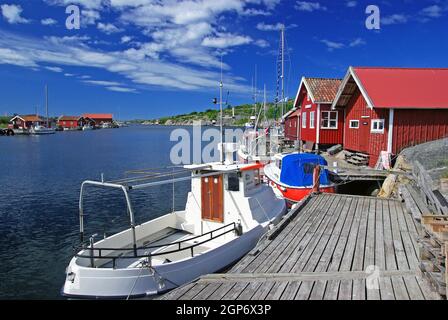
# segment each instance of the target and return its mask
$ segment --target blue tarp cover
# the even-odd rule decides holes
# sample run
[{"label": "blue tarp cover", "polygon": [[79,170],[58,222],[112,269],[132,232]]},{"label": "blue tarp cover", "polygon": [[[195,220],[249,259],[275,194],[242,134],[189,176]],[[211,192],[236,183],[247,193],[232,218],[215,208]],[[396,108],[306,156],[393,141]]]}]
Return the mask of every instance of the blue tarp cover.
[{"label": "blue tarp cover", "polygon": [[[280,182],[290,186],[302,187],[311,186],[313,185],[313,171],[316,164],[327,166],[327,161],[322,156],[311,154],[303,153],[301,154],[292,154],[284,156],[282,160]],[[321,169],[320,182],[321,185],[326,185],[330,184],[327,169]]]}]

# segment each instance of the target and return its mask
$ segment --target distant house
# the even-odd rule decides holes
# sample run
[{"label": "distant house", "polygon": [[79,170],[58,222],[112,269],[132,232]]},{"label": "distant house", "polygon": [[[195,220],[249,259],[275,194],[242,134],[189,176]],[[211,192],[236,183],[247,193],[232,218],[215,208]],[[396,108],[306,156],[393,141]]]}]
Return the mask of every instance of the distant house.
[{"label": "distant house", "polygon": [[301,110],[293,108],[293,109],[286,114],[285,113],[284,120],[284,126],[285,138],[290,141],[299,141],[300,139],[299,119]]},{"label": "distant house", "polygon": [[64,116],[59,117],[57,121],[57,126],[64,129],[72,130],[77,129],[83,126],[84,124],[84,118],[79,116],[68,116],[62,115]]},{"label": "distant house", "polygon": [[94,121],[96,126],[98,126],[105,123],[112,123],[113,121],[113,115],[111,114],[83,114],[82,117],[84,118],[88,118]]},{"label": "distant house", "polygon": [[299,138],[308,149],[318,149],[322,145],[330,146],[328,145],[342,144],[343,140],[344,120],[344,115],[343,110],[338,110],[330,109],[335,98],[341,83],[340,79],[317,78],[303,77],[300,84],[294,103],[294,108],[300,110],[296,120],[298,120]]},{"label": "distant house", "polygon": [[10,122],[9,127],[10,129],[14,129],[27,130],[37,125],[41,125],[45,124],[46,121],[42,118],[37,115],[16,115],[8,122]]},{"label": "distant house", "polygon": [[332,106],[333,110],[345,111],[345,122],[344,149],[367,154],[369,158],[369,166],[375,166],[382,151],[395,155],[406,147],[441,138],[448,136],[448,96],[447,92],[448,84],[448,69],[386,68],[372,68],[350,67],[342,83]]}]

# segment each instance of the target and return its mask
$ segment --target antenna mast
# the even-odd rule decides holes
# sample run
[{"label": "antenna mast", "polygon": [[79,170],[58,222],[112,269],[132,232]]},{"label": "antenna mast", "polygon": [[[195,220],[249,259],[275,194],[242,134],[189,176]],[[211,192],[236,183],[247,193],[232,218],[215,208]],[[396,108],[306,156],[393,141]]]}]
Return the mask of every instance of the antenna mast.
[{"label": "antenna mast", "polygon": [[49,123],[48,106],[48,85],[45,85],[45,89],[46,103],[46,120],[47,128],[49,128]]},{"label": "antenna mast", "polygon": [[223,87],[223,73],[222,68],[223,70],[222,54],[221,57],[221,73],[220,90],[220,145],[221,143],[220,159],[221,163],[224,163],[224,158],[223,151],[224,153],[223,138],[223,103],[222,99]]},{"label": "antenna mast", "polygon": [[282,98],[281,107],[281,119],[283,119],[284,111],[284,57],[285,37],[285,27],[286,26],[282,25],[281,30],[281,75],[282,87],[281,100]]}]

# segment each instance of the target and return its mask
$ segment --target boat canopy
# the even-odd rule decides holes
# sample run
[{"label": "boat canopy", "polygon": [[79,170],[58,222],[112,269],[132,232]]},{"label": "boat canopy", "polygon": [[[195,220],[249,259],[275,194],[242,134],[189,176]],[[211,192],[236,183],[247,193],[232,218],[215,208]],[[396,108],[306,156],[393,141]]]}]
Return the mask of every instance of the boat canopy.
[{"label": "boat canopy", "polygon": [[[287,155],[282,158],[280,182],[290,186],[304,187],[313,185],[313,172],[316,165],[320,165],[327,166],[327,161],[321,156],[312,154],[302,153],[300,154],[293,154]],[[326,185],[330,184],[327,169],[322,169],[320,177],[320,185]]]}]

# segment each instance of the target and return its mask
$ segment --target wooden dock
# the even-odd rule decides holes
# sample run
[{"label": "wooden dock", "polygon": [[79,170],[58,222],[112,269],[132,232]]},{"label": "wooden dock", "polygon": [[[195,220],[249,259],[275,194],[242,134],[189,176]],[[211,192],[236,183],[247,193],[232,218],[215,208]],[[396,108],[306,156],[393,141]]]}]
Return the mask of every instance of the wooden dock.
[{"label": "wooden dock", "polygon": [[206,275],[189,284],[183,286],[164,295],[159,299],[178,300],[324,300],[425,300],[440,299],[439,295],[434,292],[418,270],[419,263],[417,239],[420,226],[406,210],[401,202],[394,200],[346,195],[321,194],[309,196],[303,205],[291,211],[279,225],[271,231],[263,241],[225,274]]}]

